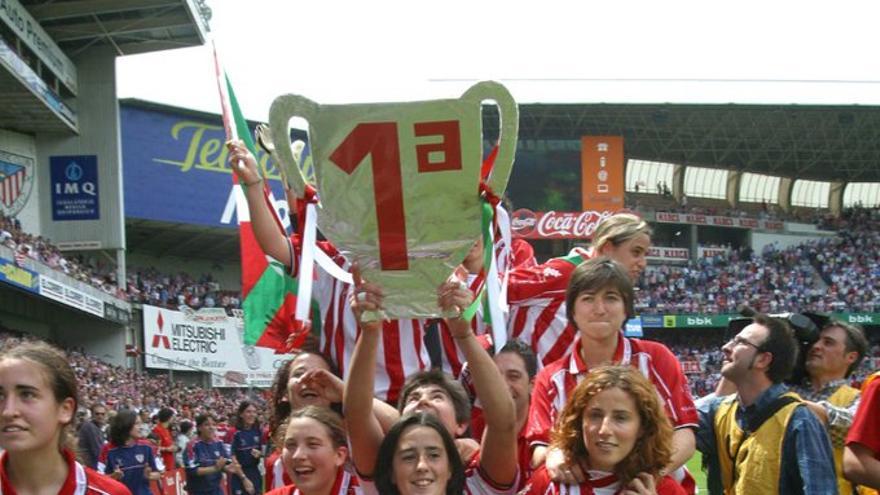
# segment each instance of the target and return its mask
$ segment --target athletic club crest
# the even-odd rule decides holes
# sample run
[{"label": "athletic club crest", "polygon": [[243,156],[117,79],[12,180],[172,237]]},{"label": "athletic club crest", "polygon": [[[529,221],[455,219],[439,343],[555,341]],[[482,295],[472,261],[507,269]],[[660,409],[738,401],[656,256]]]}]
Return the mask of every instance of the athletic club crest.
[{"label": "athletic club crest", "polygon": [[0,150],[0,211],[4,216],[11,217],[17,215],[27,203],[33,187],[35,166],[33,158],[23,156]]},{"label": "athletic club crest", "polygon": [[135,458],[139,464],[144,462],[144,455],[142,454],[137,454],[136,453]]}]

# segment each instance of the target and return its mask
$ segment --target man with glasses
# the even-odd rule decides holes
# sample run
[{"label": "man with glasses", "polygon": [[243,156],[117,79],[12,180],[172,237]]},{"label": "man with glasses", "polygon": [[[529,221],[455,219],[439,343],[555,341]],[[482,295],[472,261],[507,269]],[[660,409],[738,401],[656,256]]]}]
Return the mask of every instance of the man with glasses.
[{"label": "man with glasses", "polygon": [[83,422],[78,432],[78,444],[82,462],[89,467],[97,470],[97,466],[100,453],[105,440],[103,429],[105,424],[107,408],[101,404],[94,404],[91,409],[91,419],[87,421]]},{"label": "man with glasses", "polygon": [[840,495],[849,495],[857,493],[855,486],[843,477],[843,456],[844,442],[859,404],[860,395],[859,390],[850,386],[847,379],[859,365],[868,350],[869,345],[862,329],[855,325],[831,319],[823,327],[816,342],[809,347],[805,362],[806,376],[803,382],[792,389],[804,400],[804,404],[817,415],[826,427],[832,443]]},{"label": "man with glasses", "polygon": [[795,393],[790,393],[782,381],[790,376],[795,364],[798,348],[791,329],[785,321],[759,314],[722,348],[724,356],[721,372],[723,380],[735,388],[735,394],[726,397],[712,394],[699,400],[697,404],[701,424],[697,436],[697,447],[703,454],[708,470],[708,486],[710,493],[836,494],[838,490],[830,441],[822,424]]}]

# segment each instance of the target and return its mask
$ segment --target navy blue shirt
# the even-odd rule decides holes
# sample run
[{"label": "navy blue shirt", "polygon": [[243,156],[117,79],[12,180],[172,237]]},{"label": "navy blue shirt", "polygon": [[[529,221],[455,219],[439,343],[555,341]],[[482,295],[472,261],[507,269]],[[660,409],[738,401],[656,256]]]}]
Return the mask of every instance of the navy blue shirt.
[{"label": "navy blue shirt", "polygon": [[[779,485],[774,493],[785,494],[830,495],[838,493],[837,481],[831,444],[826,429],[817,417],[805,405],[795,408],[783,438]],[[707,483],[710,494],[722,494],[722,485],[715,431],[715,415],[720,404],[725,398],[711,394],[696,401],[700,424],[696,437],[698,450],[702,452],[708,471]],[[762,393],[750,407],[739,407],[736,412],[736,422],[743,429],[750,418],[769,405],[779,396],[788,391],[784,384],[775,384]],[[764,493],[767,487],[755,487],[755,493]]]},{"label": "navy blue shirt", "polygon": [[123,475],[121,482],[127,486],[133,495],[152,495],[149,484],[149,480],[146,475],[145,469],[148,465],[152,471],[157,471],[155,460],[152,449],[148,445],[138,444],[115,447],[109,450],[107,456],[107,462],[104,468],[105,474],[112,474],[117,468],[122,471]]},{"label": "navy blue shirt", "polygon": [[255,449],[261,451],[262,447],[261,436],[261,431],[256,427],[245,430],[237,430],[234,434],[231,445],[232,453],[238,461],[242,468],[257,468],[259,464],[259,459],[253,456],[251,451]]},{"label": "navy blue shirt", "polygon": [[223,457],[231,461],[229,454],[221,441],[206,442],[198,439],[191,441],[186,450],[184,462],[187,476],[187,492],[192,493],[216,493],[220,491],[220,484],[222,476],[222,469],[217,472],[205,475],[198,475],[197,470],[201,467],[214,467],[218,459]]}]

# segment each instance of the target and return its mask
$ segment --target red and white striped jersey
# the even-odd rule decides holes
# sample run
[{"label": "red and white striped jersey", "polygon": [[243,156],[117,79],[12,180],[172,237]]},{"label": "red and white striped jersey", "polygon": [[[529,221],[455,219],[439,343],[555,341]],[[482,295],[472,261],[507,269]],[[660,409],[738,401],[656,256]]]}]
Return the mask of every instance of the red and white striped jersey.
[{"label": "red and white striped jersey", "polygon": [[[517,493],[518,479],[509,487],[498,486],[484,476],[480,467],[480,458],[478,451],[465,466],[465,484],[462,495],[511,495]],[[361,486],[365,495],[377,495],[378,491],[374,483],[368,480],[361,480]]]},{"label": "red and white striped jersey", "polygon": [[[625,338],[621,332],[613,359],[613,363],[630,365],[636,368],[654,384],[666,412],[674,428],[697,427],[699,422],[696,410],[687,381],[676,358],[666,346],[656,342]],[[526,435],[531,446],[548,444],[550,430],[573,390],[590,372],[581,357],[581,342],[578,338],[569,354],[542,369],[536,377],[532,393],[527,431]]]},{"label": "red and white striped jersey", "polygon": [[[66,450],[62,452],[68,467],[68,474],[63,484],[59,490],[57,495],[130,495],[129,489],[122,483],[84,466],[76,461],[72,452]],[[10,476],[6,471],[9,461],[7,452],[3,452],[0,456],[0,495],[16,495],[17,493],[10,480]]]},{"label": "red and white striped jersey", "polygon": [[[374,396],[395,404],[406,377],[416,372],[430,368],[430,359],[424,344],[425,320],[409,319],[383,322],[382,338],[380,342],[377,356]],[[317,264],[315,270],[316,278],[313,288],[313,297],[318,303],[321,315],[320,350],[334,361],[343,377],[347,377],[347,365],[351,359],[359,330],[356,320],[349,303],[354,286],[335,279]],[[343,269],[348,270],[351,264],[329,243],[322,242],[318,244]]]},{"label": "red and white striped jersey", "polygon": [[[348,473],[344,468],[339,468],[334,483],[329,493],[331,495],[359,495],[365,492],[361,490],[358,476]],[[270,490],[264,495],[302,495],[302,493],[293,483]]]},{"label": "red and white striped jersey", "polygon": [[568,324],[565,307],[565,295],[570,277],[577,265],[591,258],[592,252],[576,247],[565,257],[554,258],[541,265],[518,267],[510,272],[508,287],[508,301],[510,305],[510,314],[508,320],[508,334],[510,338],[517,339],[529,344],[536,354],[540,366],[545,366],[563,357],[569,350],[576,334],[576,330]]},{"label": "red and white striped jersey", "polygon": [[[579,485],[571,485],[552,482],[545,468],[541,466],[521,493],[527,495],[616,495],[624,491],[621,483],[614,474],[591,471],[587,473],[592,477]],[[656,490],[657,495],[685,495],[685,491],[682,487],[668,476],[666,476],[657,481]]]}]

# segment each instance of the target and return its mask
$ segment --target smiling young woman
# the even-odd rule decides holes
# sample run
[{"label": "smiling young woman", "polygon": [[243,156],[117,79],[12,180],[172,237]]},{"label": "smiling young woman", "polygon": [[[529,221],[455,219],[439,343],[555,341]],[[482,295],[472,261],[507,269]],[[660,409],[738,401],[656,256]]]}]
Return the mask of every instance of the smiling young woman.
[{"label": "smiling young woman", "polygon": [[306,406],[292,412],[289,417],[289,421],[283,440],[282,462],[285,470],[292,483],[270,491],[266,495],[344,495],[361,493],[357,476],[344,469],[348,458],[348,449],[346,443],[346,436],[340,415],[329,409],[315,406]]},{"label": "smiling young woman", "polygon": [[660,475],[662,469],[668,464],[672,450],[672,429],[652,384],[636,369],[630,366],[607,366],[594,369],[575,390],[561,413],[552,433],[552,446],[562,452],[569,463],[583,466],[589,477],[580,484],[568,484],[551,480],[546,468],[542,467],[536,471],[524,493],[545,495],[571,492],[578,487],[581,493],[592,493],[601,488],[605,494],[623,492],[644,495],[662,495],[685,494],[684,488],[669,477]]},{"label": "smiling young woman", "polygon": [[42,493],[56,493],[60,495],[130,495],[129,491],[123,484],[99,474],[76,461],[71,447],[72,439],[68,438],[68,426],[73,420],[78,403],[78,393],[75,375],[63,353],[45,343],[23,343],[0,353],[0,449],[5,451],[0,457],[0,493],[7,495]]}]

